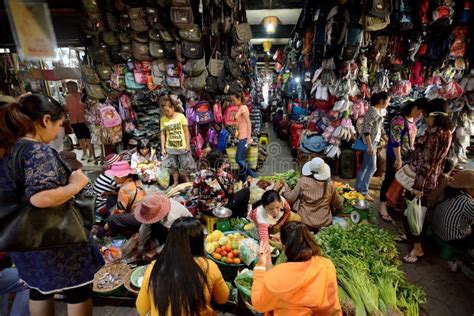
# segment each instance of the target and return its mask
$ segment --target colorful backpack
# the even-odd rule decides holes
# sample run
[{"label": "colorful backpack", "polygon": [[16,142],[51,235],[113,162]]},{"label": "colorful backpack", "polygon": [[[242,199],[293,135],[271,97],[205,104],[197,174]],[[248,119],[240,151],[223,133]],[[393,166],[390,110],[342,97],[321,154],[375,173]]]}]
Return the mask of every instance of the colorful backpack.
[{"label": "colorful backpack", "polygon": [[211,127],[211,128],[208,129],[206,137],[206,142],[213,144],[215,147],[218,143],[218,135],[215,129]]},{"label": "colorful backpack", "polygon": [[212,112],[210,109],[210,104],[206,101],[199,101],[194,105],[196,116],[196,122],[199,124],[206,124],[210,123],[214,120]]},{"label": "colorful backpack", "polygon": [[101,125],[105,128],[112,128],[116,126],[121,125],[122,121],[122,120],[119,114],[114,107],[109,105],[110,106],[105,106],[100,109],[100,111]]},{"label": "colorful backpack", "polygon": [[223,119],[222,108],[220,102],[216,102],[215,104],[214,102],[213,109],[215,122],[218,124],[222,123]]},{"label": "colorful backpack", "polygon": [[196,124],[196,112],[194,107],[195,103],[196,102],[188,102],[186,108],[186,117],[188,121],[188,125],[191,127],[195,126]]},{"label": "colorful backpack", "polygon": [[224,115],[224,122],[226,126],[237,126],[237,114],[239,109],[237,105],[233,104],[230,104],[225,110]]},{"label": "colorful backpack", "polygon": [[230,134],[226,128],[222,128],[220,132],[219,131],[217,146],[216,146],[218,150],[222,151],[220,152],[225,152],[227,148],[227,145]]}]

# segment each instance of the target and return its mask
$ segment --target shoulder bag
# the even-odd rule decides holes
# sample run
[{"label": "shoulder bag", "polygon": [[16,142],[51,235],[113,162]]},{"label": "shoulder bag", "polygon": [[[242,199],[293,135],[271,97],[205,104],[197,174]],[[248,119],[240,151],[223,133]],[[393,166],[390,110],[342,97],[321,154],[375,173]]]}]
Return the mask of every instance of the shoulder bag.
[{"label": "shoulder bag", "polygon": [[[89,232],[94,222],[94,211],[95,197],[79,194],[60,206],[45,208],[37,208],[25,199],[23,184],[18,173],[22,169],[18,159],[27,144],[19,146],[13,153],[9,165],[12,177],[16,185],[16,191],[0,191],[0,195],[2,202],[2,212],[0,212],[0,251],[22,251],[48,249],[86,243],[88,242]],[[70,170],[58,156],[55,152],[60,163],[70,175]]]}]

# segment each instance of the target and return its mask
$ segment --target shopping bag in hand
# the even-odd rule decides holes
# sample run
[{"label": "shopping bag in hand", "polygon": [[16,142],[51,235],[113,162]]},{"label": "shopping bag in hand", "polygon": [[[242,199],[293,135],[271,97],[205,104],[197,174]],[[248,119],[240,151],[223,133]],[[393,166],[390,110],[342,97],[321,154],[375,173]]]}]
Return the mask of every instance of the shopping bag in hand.
[{"label": "shopping bag in hand", "polygon": [[396,207],[399,203],[400,199],[402,196],[404,189],[397,180],[393,180],[385,196],[388,204],[391,206]]},{"label": "shopping bag in hand", "polygon": [[410,230],[413,235],[418,236],[421,234],[426,213],[427,208],[421,205],[421,201],[419,198],[415,198],[411,201],[407,201],[407,208],[405,214],[407,218]]}]

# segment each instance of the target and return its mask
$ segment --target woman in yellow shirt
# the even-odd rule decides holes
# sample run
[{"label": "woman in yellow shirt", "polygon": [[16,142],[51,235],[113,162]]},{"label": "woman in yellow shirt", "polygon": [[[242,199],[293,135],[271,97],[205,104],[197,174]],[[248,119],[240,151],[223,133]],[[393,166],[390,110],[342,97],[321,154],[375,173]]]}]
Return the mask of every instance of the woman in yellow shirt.
[{"label": "woman in yellow shirt", "polygon": [[212,298],[217,304],[223,304],[227,302],[229,294],[229,290],[216,264],[212,261],[205,258],[204,245],[204,235],[203,228],[198,219],[186,217],[177,219],[171,227],[163,250],[157,261],[152,262],[145,273],[141,289],[136,302],[136,307],[139,314],[144,315],[150,312],[150,316],[167,315],[216,315],[212,308],[210,302]]}]

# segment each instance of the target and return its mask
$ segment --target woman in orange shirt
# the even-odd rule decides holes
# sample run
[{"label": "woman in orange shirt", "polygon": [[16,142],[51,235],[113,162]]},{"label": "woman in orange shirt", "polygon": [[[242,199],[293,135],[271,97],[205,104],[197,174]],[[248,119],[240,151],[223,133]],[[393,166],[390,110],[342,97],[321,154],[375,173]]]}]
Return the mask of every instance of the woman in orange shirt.
[{"label": "woman in orange shirt", "polygon": [[288,262],[275,266],[271,271],[266,271],[268,243],[261,243],[258,265],[254,268],[254,279],[251,298],[252,304],[257,311],[269,315],[272,311],[274,316],[304,316],[308,315],[331,316],[342,316],[342,310],[339,302],[335,267],[329,259],[320,256],[320,250],[308,228],[305,224],[298,222],[289,222],[282,227],[281,234],[281,239],[284,245]]},{"label": "woman in orange shirt", "polygon": [[157,261],[152,262],[145,273],[141,289],[137,298],[136,307],[139,314],[155,316],[162,315],[189,315],[193,316],[202,315],[208,316],[215,315],[210,303],[212,298],[218,304],[223,304],[227,302],[229,294],[229,290],[216,264],[205,257],[204,246],[204,235],[203,228],[198,219],[190,217],[184,217],[176,220],[171,227],[166,240],[164,248]]}]

